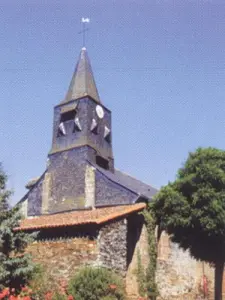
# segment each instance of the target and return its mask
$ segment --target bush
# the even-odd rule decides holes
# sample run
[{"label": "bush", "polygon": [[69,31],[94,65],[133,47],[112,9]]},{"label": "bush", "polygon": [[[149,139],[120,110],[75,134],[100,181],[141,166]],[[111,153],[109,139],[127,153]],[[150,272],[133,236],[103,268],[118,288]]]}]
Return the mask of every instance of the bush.
[{"label": "bush", "polygon": [[101,298],[101,300],[117,300],[117,298],[116,297],[111,295],[112,296],[106,296]]},{"label": "bush", "polygon": [[125,294],[123,282],[122,278],[113,272],[107,269],[103,268],[97,268],[85,267],[78,272],[69,282],[69,293],[77,300],[98,300],[102,299],[107,300],[125,300]]},{"label": "bush", "polygon": [[57,286],[53,278],[51,278],[45,270],[42,265],[36,265],[35,267],[35,271],[31,280],[29,283],[29,287],[31,288],[33,292],[32,294],[32,298],[36,300],[41,300],[45,299],[45,296],[48,292],[57,290]]},{"label": "bush", "polygon": [[32,278],[29,283],[29,287],[32,292],[31,296],[32,300],[44,300],[42,299],[49,300],[75,300],[72,296],[67,293],[67,283],[63,279],[55,281],[57,280],[49,274],[42,265],[38,264],[35,267],[35,271]]},{"label": "bush", "polygon": [[65,295],[58,293],[60,292],[57,292],[53,295],[52,300],[67,300],[68,299],[66,295],[64,294]]}]

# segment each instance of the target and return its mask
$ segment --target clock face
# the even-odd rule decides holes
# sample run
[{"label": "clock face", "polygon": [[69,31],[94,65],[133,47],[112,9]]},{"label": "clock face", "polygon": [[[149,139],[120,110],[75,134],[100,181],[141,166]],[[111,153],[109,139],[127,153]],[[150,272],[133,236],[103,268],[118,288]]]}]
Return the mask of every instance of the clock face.
[{"label": "clock face", "polygon": [[98,117],[101,119],[104,117],[104,112],[103,108],[99,105],[97,105],[96,108],[96,112]]}]

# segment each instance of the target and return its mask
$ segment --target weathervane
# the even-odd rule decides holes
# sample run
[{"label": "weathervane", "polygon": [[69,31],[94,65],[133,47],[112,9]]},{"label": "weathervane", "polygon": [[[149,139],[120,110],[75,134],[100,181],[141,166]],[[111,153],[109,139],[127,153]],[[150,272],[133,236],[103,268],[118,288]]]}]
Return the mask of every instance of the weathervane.
[{"label": "weathervane", "polygon": [[86,39],[86,32],[90,29],[86,28],[86,23],[89,23],[90,21],[90,19],[88,18],[84,18],[84,16],[81,20],[81,21],[83,25],[83,27],[82,31],[79,32],[80,35],[82,32],[83,36],[83,47],[85,47]]}]

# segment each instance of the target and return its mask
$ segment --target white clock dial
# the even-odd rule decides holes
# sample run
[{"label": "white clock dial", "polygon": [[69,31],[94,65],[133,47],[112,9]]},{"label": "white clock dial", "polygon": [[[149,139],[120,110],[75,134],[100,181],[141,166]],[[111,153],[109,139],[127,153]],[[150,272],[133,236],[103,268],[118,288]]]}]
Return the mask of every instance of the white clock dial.
[{"label": "white clock dial", "polygon": [[104,112],[103,108],[99,105],[97,105],[96,108],[96,112],[98,117],[101,119],[104,117]]}]

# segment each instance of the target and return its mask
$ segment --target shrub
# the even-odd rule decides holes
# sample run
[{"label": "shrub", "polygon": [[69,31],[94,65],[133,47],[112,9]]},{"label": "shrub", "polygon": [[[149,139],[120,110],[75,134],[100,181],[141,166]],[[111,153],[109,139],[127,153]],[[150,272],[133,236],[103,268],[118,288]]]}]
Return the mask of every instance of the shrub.
[{"label": "shrub", "polygon": [[35,271],[31,280],[29,283],[29,285],[33,292],[32,294],[32,298],[36,300],[42,300],[46,298],[47,297],[45,297],[48,292],[57,290],[57,286],[55,282],[48,274],[41,265],[36,265],[35,267]]},{"label": "shrub", "polygon": [[57,292],[53,295],[52,300],[67,300],[68,299],[66,295],[65,294],[61,294],[58,292]]},{"label": "shrub", "polygon": [[97,268],[85,267],[78,272],[69,282],[69,293],[77,300],[98,300],[102,299],[107,300],[125,300],[125,294],[124,289],[123,280],[120,276],[109,270],[104,268]]},{"label": "shrub", "polygon": [[106,296],[101,298],[101,300],[117,300],[117,298],[116,297],[111,295],[112,296]]},{"label": "shrub", "polygon": [[64,279],[63,281],[62,279],[57,281],[48,273],[42,265],[36,265],[35,267],[35,271],[32,278],[29,283],[30,290],[32,290],[32,300],[74,300],[73,296],[68,294],[67,291],[67,284]]},{"label": "shrub", "polygon": [[32,296],[31,298],[32,291],[31,289],[25,286],[23,287],[21,287],[21,289],[19,293],[14,289],[16,288],[9,289],[11,288],[5,288],[1,291],[0,292],[0,299],[3,300],[30,300],[34,298]]}]

